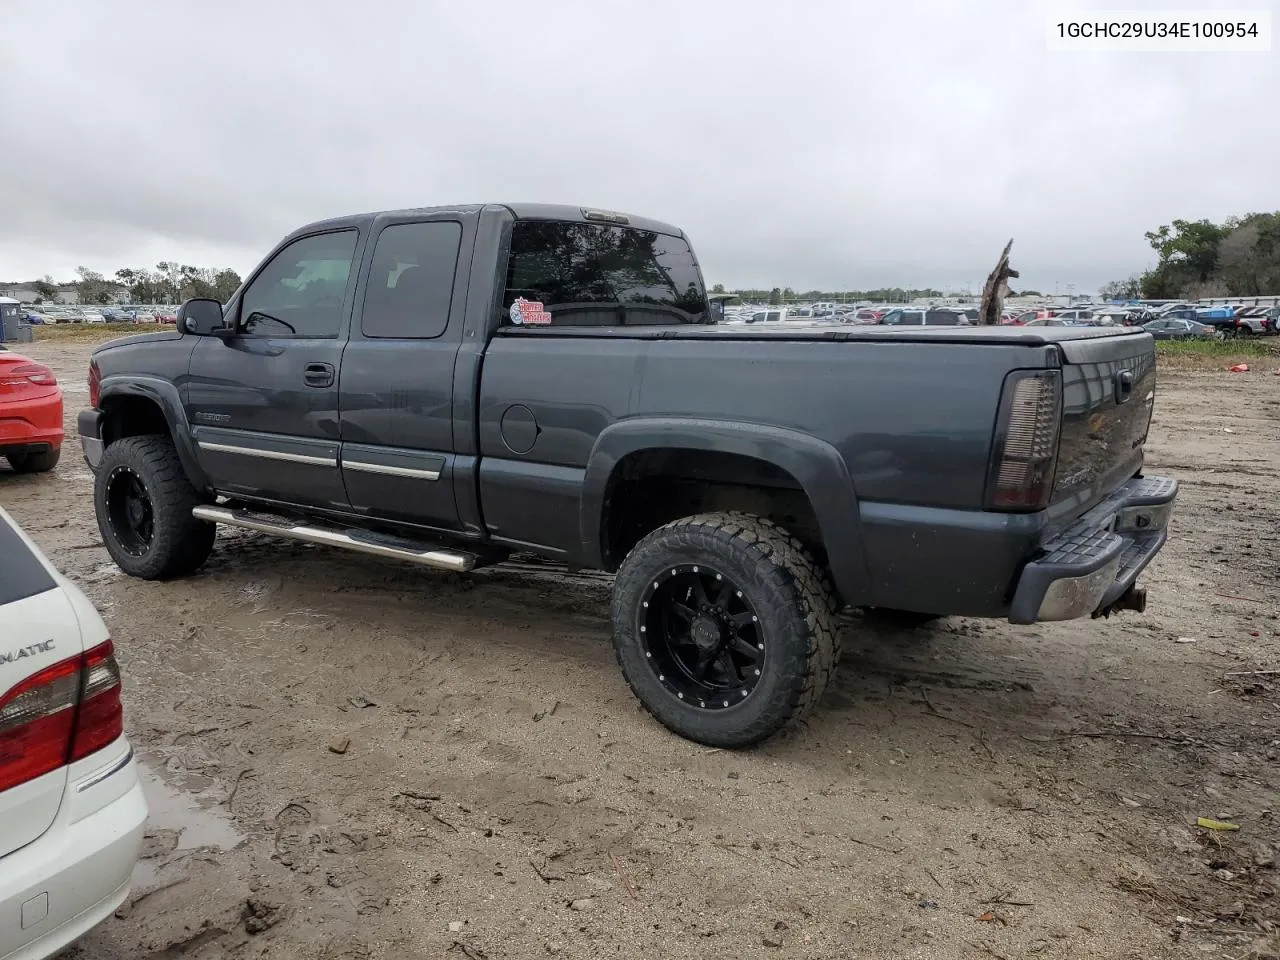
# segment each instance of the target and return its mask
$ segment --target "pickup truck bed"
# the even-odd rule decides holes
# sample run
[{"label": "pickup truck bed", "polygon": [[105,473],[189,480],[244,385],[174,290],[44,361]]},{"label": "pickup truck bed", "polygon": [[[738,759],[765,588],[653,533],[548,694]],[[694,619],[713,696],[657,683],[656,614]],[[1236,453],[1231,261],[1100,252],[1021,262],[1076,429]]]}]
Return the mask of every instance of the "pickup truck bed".
[{"label": "pickup truck bed", "polygon": [[523,550],[574,566],[615,572],[614,643],[626,678],[649,710],[669,728],[705,743],[735,747],[766,737],[816,702],[839,654],[834,616],[843,607],[1034,622],[1141,608],[1136,579],[1163,544],[1176,483],[1143,476],[1143,448],[1154,402],[1155,368],[1151,336],[1126,328],[876,328],[790,322],[768,326],[714,324],[698,266],[682,232],[664,224],[570,207],[489,205],[364,215],[311,225],[286,238],[227,305],[197,300],[184,305],[177,333],[129,338],[97,350],[90,369],[92,407],[79,418],[85,455],[97,474],[96,505],[107,549],[127,573],[154,579],[183,575],[207,560],[218,522],[461,572]]}]

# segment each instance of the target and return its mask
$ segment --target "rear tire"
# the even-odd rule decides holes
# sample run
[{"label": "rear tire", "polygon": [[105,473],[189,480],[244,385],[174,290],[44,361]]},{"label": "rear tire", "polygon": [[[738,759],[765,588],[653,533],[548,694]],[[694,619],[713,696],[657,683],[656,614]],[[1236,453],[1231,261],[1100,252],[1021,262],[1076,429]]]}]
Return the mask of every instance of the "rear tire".
[{"label": "rear tire", "polygon": [[815,708],[835,668],[839,654],[835,596],[823,572],[798,540],[770,521],[740,513],[711,513],[679,519],[654,531],[641,540],[623,562],[614,585],[612,611],[614,649],[627,682],[646,709],[669,730],[696,742],[714,747],[741,748],[766,739]]},{"label": "rear tire", "polygon": [[34,452],[11,453],[5,456],[10,466],[15,473],[37,473],[48,472],[54,469],[60,458],[60,447],[56,447],[49,450]]},{"label": "rear tire", "polygon": [[190,574],[204,564],[212,550],[217,525],[193,518],[191,509],[206,501],[187,479],[171,440],[161,435],[127,437],[108,446],[95,476],[94,493],[95,512],[104,543],[113,560],[126,574],[143,579],[162,580]]}]

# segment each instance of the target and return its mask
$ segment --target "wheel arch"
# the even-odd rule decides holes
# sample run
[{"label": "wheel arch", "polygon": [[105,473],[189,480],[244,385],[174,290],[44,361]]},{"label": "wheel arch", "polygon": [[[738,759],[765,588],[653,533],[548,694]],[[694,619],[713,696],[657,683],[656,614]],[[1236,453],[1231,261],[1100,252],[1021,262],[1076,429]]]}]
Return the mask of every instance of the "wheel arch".
[{"label": "wheel arch", "polygon": [[[845,604],[865,603],[869,595],[869,576],[862,544],[858,500],[844,460],[831,444],[803,433],[768,425],[688,418],[644,418],[617,422],[604,430],[595,443],[584,478],[580,525],[583,554],[587,565],[614,571],[631,545],[649,530],[637,528],[620,541],[611,532],[617,529],[615,510],[622,509],[618,495],[638,463],[651,472],[643,476],[667,477],[663,469],[677,463],[679,473],[687,474],[691,465],[714,474],[728,466],[742,469],[746,475],[731,482],[744,488],[797,493],[798,497],[785,500],[792,508],[810,510],[820,538],[822,555],[839,595]],[[677,516],[660,517],[646,525],[655,527]]]},{"label": "wheel arch", "polygon": [[105,377],[100,386],[98,409],[102,415],[101,437],[104,448],[116,441],[131,436],[167,434],[173,442],[184,471],[193,486],[201,490],[207,489],[207,479],[199,464],[194,442],[177,387],[169,381],[158,377]]}]

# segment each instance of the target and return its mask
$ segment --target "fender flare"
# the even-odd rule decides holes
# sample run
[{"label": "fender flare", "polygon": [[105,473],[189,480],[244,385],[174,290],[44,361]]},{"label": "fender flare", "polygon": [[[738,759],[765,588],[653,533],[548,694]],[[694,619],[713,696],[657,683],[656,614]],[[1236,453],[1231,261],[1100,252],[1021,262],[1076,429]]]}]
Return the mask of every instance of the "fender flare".
[{"label": "fender flare", "polygon": [[858,499],[845,461],[833,445],[812,436],[785,428],[753,423],[691,418],[647,417],[623,420],[609,426],[597,437],[585,471],[580,510],[580,526],[583,554],[588,564],[601,569],[605,559],[603,527],[606,491],[619,463],[630,454],[652,449],[671,448],[743,455],[772,464],[795,478],[813,507],[823,537],[831,574],[838,592],[846,604],[866,603],[870,595],[870,578],[863,546]]},{"label": "fender flare", "polygon": [[124,376],[104,376],[99,389],[99,410],[112,397],[140,397],[155,403],[164,416],[181,463],[189,481],[197,490],[206,490],[208,486],[207,478],[200,465],[194,440],[177,387],[170,381],[157,377],[130,375]]}]

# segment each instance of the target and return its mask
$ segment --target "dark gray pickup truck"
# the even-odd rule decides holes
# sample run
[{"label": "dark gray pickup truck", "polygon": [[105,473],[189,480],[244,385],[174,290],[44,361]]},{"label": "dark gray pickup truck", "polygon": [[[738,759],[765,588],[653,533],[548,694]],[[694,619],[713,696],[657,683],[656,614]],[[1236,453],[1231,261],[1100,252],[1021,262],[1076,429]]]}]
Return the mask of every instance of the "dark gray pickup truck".
[{"label": "dark gray pickup truck", "polygon": [[1029,623],[1143,609],[1145,594],[1134,582],[1163,545],[1177,484],[1141,473],[1155,386],[1153,339],[1142,330],[1093,328],[717,326],[694,254],[679,228],[614,213],[559,206],[498,204],[405,210],[317,222],[285,238],[226,305],[199,299],[183,304],[176,332],[125,338],[96,349],[88,372],[92,407],[78,418],[105,545],[124,572],[153,580],[190,574],[209,558],[218,523],[463,572],[527,551],[576,567],[615,571],[612,612],[615,652],[630,686],[656,719],[702,744],[741,747],[769,736],[818,701],[838,659],[837,616],[848,606],[923,618],[952,614]]}]

